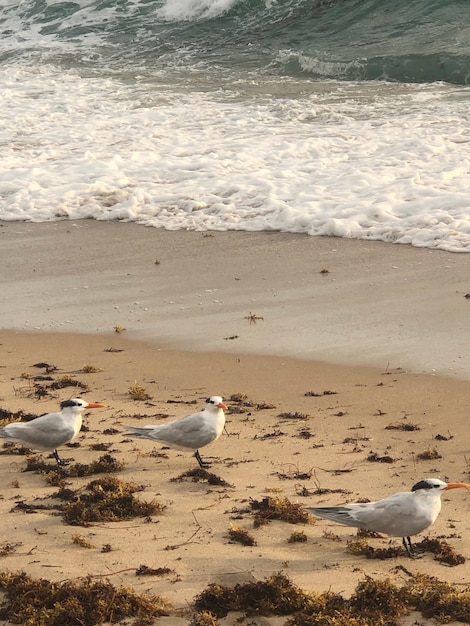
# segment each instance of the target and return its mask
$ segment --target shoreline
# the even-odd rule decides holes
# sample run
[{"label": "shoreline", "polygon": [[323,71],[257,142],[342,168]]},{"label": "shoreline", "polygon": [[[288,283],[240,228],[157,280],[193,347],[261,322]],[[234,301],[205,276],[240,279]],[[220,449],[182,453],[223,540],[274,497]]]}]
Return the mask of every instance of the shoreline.
[{"label": "shoreline", "polygon": [[1,297],[1,328],[31,331],[97,333],[112,332],[115,326],[124,327],[128,338],[149,341],[159,348],[170,349],[283,356],[348,365],[370,366],[381,369],[401,367],[419,373],[438,374],[464,379],[470,377],[470,339],[467,331],[470,302],[465,296],[469,291],[470,256],[378,242],[275,233],[165,231],[127,223],[80,220],[36,224],[0,222],[0,265],[3,269]]}]

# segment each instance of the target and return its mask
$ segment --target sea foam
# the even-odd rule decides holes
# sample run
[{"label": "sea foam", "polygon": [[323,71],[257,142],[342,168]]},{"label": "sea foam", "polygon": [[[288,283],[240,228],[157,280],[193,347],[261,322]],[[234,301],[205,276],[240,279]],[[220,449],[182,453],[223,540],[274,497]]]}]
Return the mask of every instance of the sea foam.
[{"label": "sea foam", "polygon": [[306,84],[289,79],[273,83],[269,78],[243,79],[226,89],[206,90],[197,75],[180,85],[159,84],[157,79],[126,82],[120,78],[84,76],[45,65],[34,70],[12,64],[1,71],[0,104],[9,114],[0,128],[2,159],[0,166],[0,219],[39,221],[66,219],[124,220],[167,229],[280,231],[387,241],[458,252],[470,250],[470,164],[468,129],[469,97],[464,88],[435,83],[427,86],[374,83],[311,82]]}]

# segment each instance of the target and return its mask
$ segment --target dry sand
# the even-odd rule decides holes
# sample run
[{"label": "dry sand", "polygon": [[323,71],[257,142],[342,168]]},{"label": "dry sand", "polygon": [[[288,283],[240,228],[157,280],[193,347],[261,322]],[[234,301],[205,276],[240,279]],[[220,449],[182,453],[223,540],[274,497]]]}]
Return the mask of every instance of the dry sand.
[{"label": "dry sand", "polygon": [[[38,401],[32,376],[44,373],[32,365],[43,361],[58,366],[53,378],[68,374],[90,387],[83,397],[104,402],[108,408],[91,411],[77,448],[61,450],[61,455],[86,464],[104,454],[90,446],[107,442],[111,454],[126,465],[117,477],[146,487],[137,497],[161,502],[167,508],[149,522],[142,519],[80,527],[66,525],[48,510],[28,515],[14,508],[18,502],[46,503],[57,488],[47,485],[43,476],[25,470],[24,456],[0,455],[1,510],[13,552],[2,557],[2,570],[23,570],[31,575],[60,581],[91,573],[165,598],[182,610],[212,581],[227,584],[263,579],[280,570],[305,590],[334,591],[349,595],[364,575],[404,582],[408,575],[400,566],[460,584],[470,584],[469,563],[450,568],[436,562],[430,553],[415,561],[404,556],[382,562],[348,554],[347,541],[355,538],[355,530],[322,521],[300,526],[276,521],[255,530],[248,503],[268,497],[285,497],[304,506],[338,504],[364,497],[375,499],[410,487],[424,476],[470,482],[468,423],[468,380],[470,369],[468,326],[469,256],[392,245],[278,234],[164,232],[128,224],[85,222],[48,224],[4,224],[0,226],[1,312],[0,408],[38,413],[55,410],[61,400],[79,392],[72,388],[60,389]],[[222,395],[228,402],[227,433],[200,453],[213,463],[211,470],[232,486],[211,486],[204,482],[171,481],[198,464],[191,455],[127,437],[123,425],[157,423],[191,412],[210,394]],[[443,536],[460,554],[470,557],[469,493],[459,489],[443,496],[443,510],[429,536]],[[227,532],[234,523],[253,534],[257,544],[249,548],[229,541]],[[136,577],[137,567],[170,567],[171,573],[161,577]],[[134,402],[127,392],[137,381],[152,397],[148,402]],[[240,414],[230,396],[244,394],[254,403]],[[285,618],[251,618],[245,623],[282,624]],[[289,535],[302,529],[308,543],[288,543]],[[187,624],[189,618],[172,616],[161,620],[166,625]],[[370,539],[373,546],[399,545],[399,540]],[[88,484],[90,477],[69,479],[72,489]],[[72,542],[80,534],[95,547],[87,549]],[[415,424],[418,430],[388,430],[389,425]],[[419,454],[429,450],[439,453],[434,460],[419,460]],[[369,453],[391,458],[391,462],[368,462]],[[281,413],[304,414],[305,419],[280,417]],[[83,373],[84,365],[94,365],[100,372]],[[317,488],[340,491],[318,495]],[[114,325],[127,328],[119,334],[113,331]]]}]

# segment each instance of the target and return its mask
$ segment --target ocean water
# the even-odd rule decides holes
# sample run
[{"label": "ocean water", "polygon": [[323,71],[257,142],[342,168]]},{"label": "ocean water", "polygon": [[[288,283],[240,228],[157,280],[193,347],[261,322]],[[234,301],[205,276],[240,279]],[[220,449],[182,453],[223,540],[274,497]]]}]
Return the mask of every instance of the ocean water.
[{"label": "ocean water", "polygon": [[121,220],[168,229],[279,231],[385,241],[458,252],[470,252],[470,2],[462,0],[234,0],[3,0],[0,9],[0,220],[36,222],[67,219]]}]

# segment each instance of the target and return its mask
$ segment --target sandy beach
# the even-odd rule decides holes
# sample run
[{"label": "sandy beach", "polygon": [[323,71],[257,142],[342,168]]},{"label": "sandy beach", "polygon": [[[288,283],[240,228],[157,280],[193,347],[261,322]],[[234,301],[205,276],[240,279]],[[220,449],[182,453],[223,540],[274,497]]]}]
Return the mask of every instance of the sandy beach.
[{"label": "sandy beach", "polygon": [[[468,330],[470,257],[384,243],[266,233],[158,231],[131,224],[86,221],[0,224],[1,311],[0,409],[38,414],[56,410],[61,400],[78,395],[107,405],[88,414],[76,447],[61,449],[61,455],[87,465],[107,452],[124,465],[116,477],[143,487],[135,497],[164,505],[161,514],[119,522],[95,523],[87,527],[69,525],[50,509],[29,514],[17,504],[48,504],[56,490],[40,472],[25,472],[26,457],[4,449],[0,455],[1,510],[9,530],[5,541],[14,547],[2,557],[2,571],[24,571],[32,576],[62,581],[90,574],[167,599],[172,609],[157,622],[177,626],[190,623],[192,600],[211,583],[230,585],[264,579],[281,570],[303,590],[350,595],[363,577],[388,578],[398,583],[419,571],[462,586],[470,584],[469,562],[448,568],[428,553],[416,561],[403,554],[390,560],[374,560],[348,552],[348,541],[356,539],[356,530],[321,520],[299,525],[276,520],[256,528],[250,503],[282,497],[303,507],[333,505],[365,498],[373,500],[405,490],[424,477],[470,482],[468,422],[470,343]],[[228,405],[226,433],[200,453],[226,485],[213,485],[181,476],[198,465],[192,455],[128,437],[124,426],[162,423],[202,408],[207,395],[222,395]],[[443,510],[428,536],[442,538],[467,559],[470,555],[469,493],[461,488],[443,496]],[[228,538],[233,523],[251,534],[257,545],[244,546]],[[240,624],[281,625],[286,618],[238,616]],[[96,477],[68,477],[66,486],[77,491]],[[135,576],[141,565],[168,570],[164,576]],[[138,383],[150,395],[147,401],[134,401],[128,391]],[[367,540],[375,547],[400,546],[400,540],[386,537]],[[67,374],[73,386],[54,390],[47,386]],[[49,382],[36,379],[46,371],[39,363],[55,366]],[[306,543],[287,542],[297,530],[306,534]],[[409,624],[430,624],[415,614]],[[233,615],[217,623],[235,624]],[[78,534],[89,547],[77,544]]]}]

